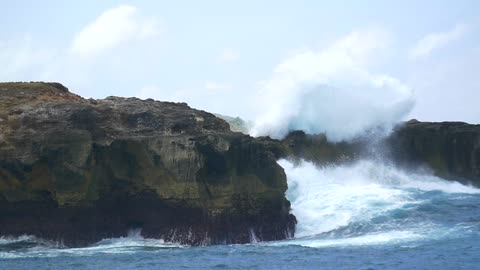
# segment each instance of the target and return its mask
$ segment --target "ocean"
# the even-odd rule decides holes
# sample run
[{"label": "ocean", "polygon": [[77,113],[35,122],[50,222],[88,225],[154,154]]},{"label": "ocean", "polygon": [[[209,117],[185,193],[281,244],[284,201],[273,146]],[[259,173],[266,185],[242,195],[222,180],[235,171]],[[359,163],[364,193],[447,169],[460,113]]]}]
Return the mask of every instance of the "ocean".
[{"label": "ocean", "polygon": [[55,243],[29,236],[13,238],[6,236],[0,237],[0,269],[195,269],[443,269],[480,269],[480,189],[441,179],[424,172],[410,172],[399,169],[390,164],[372,160],[364,160],[346,165],[318,167],[306,162],[295,165],[282,159],[280,163],[287,173],[289,188],[286,195],[292,204],[292,211],[298,219],[296,238],[271,242],[260,242],[255,235],[251,235],[252,244],[193,247],[164,242],[160,239],[146,239],[141,236],[141,230],[132,230],[128,237],[103,240],[96,244],[85,248],[64,248],[61,243]]}]

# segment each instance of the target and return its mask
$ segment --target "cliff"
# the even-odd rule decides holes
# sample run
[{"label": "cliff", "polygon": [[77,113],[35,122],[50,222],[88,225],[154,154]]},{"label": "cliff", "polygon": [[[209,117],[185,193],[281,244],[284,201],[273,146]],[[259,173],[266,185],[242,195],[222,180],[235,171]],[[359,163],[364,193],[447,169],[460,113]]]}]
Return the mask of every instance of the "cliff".
[{"label": "cliff", "polygon": [[245,243],[250,241],[253,234],[260,240],[277,240],[293,235],[296,218],[289,213],[290,206],[284,195],[287,188],[286,176],[283,170],[276,162],[276,156],[262,141],[243,134],[230,131],[228,123],[209,113],[189,108],[187,104],[114,97],[99,100],[83,99],[58,83],[0,83],[0,235],[33,234],[44,238],[61,241],[68,246],[84,246],[105,238],[125,236],[129,229],[142,228],[142,235],[193,245],[224,243]]},{"label": "cliff", "polygon": [[480,188],[480,125],[473,125],[461,122],[420,122],[412,119],[411,121],[398,125],[392,133],[385,141],[385,145],[391,158],[400,166],[405,166],[412,169],[426,168],[430,170],[436,175],[446,179],[458,181],[465,184],[472,184]]}]

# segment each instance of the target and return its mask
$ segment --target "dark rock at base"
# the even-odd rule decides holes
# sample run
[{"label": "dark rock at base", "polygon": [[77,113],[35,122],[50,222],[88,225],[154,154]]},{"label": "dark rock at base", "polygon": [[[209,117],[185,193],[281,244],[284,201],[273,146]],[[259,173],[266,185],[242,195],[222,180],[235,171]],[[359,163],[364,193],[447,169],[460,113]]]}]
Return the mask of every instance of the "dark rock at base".
[{"label": "dark rock at base", "polygon": [[13,235],[31,234],[48,239],[60,241],[69,246],[84,246],[105,238],[126,236],[129,229],[142,228],[142,235],[185,244],[199,245],[223,243],[246,243],[251,241],[253,235],[260,240],[277,240],[292,236],[295,229],[295,217],[289,213],[290,205],[285,196],[287,185],[285,173],[276,162],[276,156],[262,141],[243,134],[230,131],[228,124],[212,114],[190,108],[187,104],[114,97],[99,100],[85,99],[71,93],[62,85],[55,83],[0,83],[0,235]]}]

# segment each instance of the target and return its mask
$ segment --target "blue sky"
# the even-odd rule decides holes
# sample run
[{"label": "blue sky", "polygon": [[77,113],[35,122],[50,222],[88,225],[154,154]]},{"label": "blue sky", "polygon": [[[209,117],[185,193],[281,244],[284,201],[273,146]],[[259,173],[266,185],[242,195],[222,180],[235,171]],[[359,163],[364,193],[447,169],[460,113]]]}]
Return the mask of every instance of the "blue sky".
[{"label": "blue sky", "polygon": [[[148,97],[162,100],[185,101],[195,108],[253,119],[271,113],[258,108],[279,104],[279,110],[298,105],[283,101],[295,89],[316,83],[348,88],[329,102],[335,102],[356,90],[379,106],[393,99],[405,99],[403,89],[410,89],[414,105],[397,114],[387,114],[389,118],[416,118],[422,120],[460,120],[475,123],[480,123],[480,80],[478,74],[480,68],[479,1],[32,1],[0,1],[3,13],[0,19],[0,81],[58,81],[84,97],[102,98],[110,95]],[[396,82],[385,87],[389,94],[380,99],[369,90],[379,78],[386,77]],[[285,77],[291,78],[291,88],[279,90],[271,88],[280,84]],[[329,68],[344,60],[344,64],[337,69]],[[317,106],[322,106],[323,96],[315,95],[320,99]],[[352,104],[339,102],[339,108]]]}]

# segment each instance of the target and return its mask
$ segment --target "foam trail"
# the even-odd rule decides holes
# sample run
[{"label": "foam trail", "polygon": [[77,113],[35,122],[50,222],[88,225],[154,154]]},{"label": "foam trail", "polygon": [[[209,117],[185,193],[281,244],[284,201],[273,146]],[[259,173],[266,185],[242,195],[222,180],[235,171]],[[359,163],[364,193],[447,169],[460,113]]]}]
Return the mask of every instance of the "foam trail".
[{"label": "foam trail", "polygon": [[[66,248],[56,243],[38,238],[34,236],[28,235],[17,237],[0,237],[0,259],[22,258],[31,257],[47,257],[70,256],[89,256],[101,253],[108,254],[133,253],[145,250],[151,251],[160,250],[167,248],[181,248],[188,247],[180,244],[166,242],[162,239],[152,239],[141,237],[141,229],[135,229],[128,232],[128,237],[104,239],[97,243],[87,247],[77,248]],[[15,245],[15,250],[8,247],[12,245]],[[7,251],[3,252],[2,248]]]},{"label": "foam trail", "polygon": [[368,60],[386,46],[389,36],[381,31],[361,31],[352,33],[323,50],[306,50],[294,55],[279,65],[270,79],[261,84],[259,93],[255,97],[255,103],[259,109],[254,126],[250,132],[254,136],[268,135],[275,138],[282,138],[291,130],[302,130],[310,134],[326,133],[329,140],[334,141],[348,140],[360,135],[366,130],[380,128],[388,131],[392,125],[405,118],[413,107],[414,103],[413,94],[410,88],[403,84],[397,79],[384,74],[374,74],[368,71]]},{"label": "foam trail", "polygon": [[5,245],[20,242],[32,242],[37,240],[38,239],[34,236],[30,235],[21,235],[23,236],[16,237],[0,236],[0,245]]},{"label": "foam trail", "polygon": [[301,246],[317,248],[328,247],[360,246],[364,246],[384,244],[399,243],[410,241],[415,241],[426,237],[419,234],[409,231],[394,231],[392,232],[387,232],[370,234],[356,237],[345,238],[335,239],[323,239],[321,240],[313,238],[309,238],[297,239],[289,241],[280,241],[272,243],[267,243],[267,245],[278,246],[283,246],[292,244]]},{"label": "foam trail", "polygon": [[449,194],[453,193],[472,194],[480,193],[479,189],[453,182],[449,182],[433,176],[407,173],[392,166],[369,160],[360,161],[353,164],[319,168],[308,162],[303,162],[298,167],[285,160],[280,160],[279,164],[286,170],[289,188],[286,196],[292,202],[292,212],[298,219],[296,238],[311,237],[329,233],[336,237],[354,237],[358,240],[337,240],[357,243],[363,239],[362,235],[366,233],[374,235],[373,239],[397,239],[402,237],[414,238],[420,235],[424,235],[435,226],[427,222],[412,224],[407,231],[403,222],[396,219],[391,215],[397,211],[413,211],[414,205],[429,204],[419,195],[433,191],[439,191]]}]

